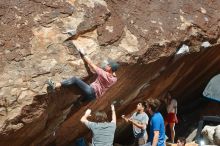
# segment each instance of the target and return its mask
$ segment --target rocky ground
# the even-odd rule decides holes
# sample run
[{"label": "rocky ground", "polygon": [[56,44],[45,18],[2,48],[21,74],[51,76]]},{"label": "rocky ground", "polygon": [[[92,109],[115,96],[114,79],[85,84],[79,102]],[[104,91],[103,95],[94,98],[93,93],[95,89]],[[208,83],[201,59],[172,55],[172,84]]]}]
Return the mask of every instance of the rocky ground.
[{"label": "rocky ground", "polygon": [[[179,102],[186,106],[180,106],[183,121],[195,116],[195,121],[203,114],[218,114],[219,104],[206,102],[201,99],[201,93],[210,78],[219,72],[219,63],[220,9],[220,1],[208,0],[201,1],[197,0],[190,1],[172,0],[73,0],[0,0],[0,140],[0,145],[56,145],[60,146],[69,144],[82,135],[88,137],[86,128],[79,122],[79,118],[86,108],[90,107],[94,110],[104,109],[109,113],[109,104],[116,99],[120,104],[117,108],[118,114],[129,114],[135,109],[135,105],[138,100],[154,97],[162,99],[167,90],[172,90]],[[74,108],[73,103],[81,93],[75,88],[62,89],[53,93],[48,94],[45,82],[48,78],[58,81],[72,76],[89,77],[88,83],[93,80],[79,55],[76,48],[84,48],[91,59],[97,64],[101,64],[104,59],[111,58],[117,60],[121,65],[118,75],[119,80],[117,84],[109,90],[102,99],[90,103],[80,108]],[[183,44],[188,45],[190,49],[189,54],[179,59],[173,59],[175,53]],[[208,40],[214,47],[206,49],[201,49],[201,44]],[[119,128],[116,135],[120,137],[123,130],[123,123],[119,120]],[[65,33],[68,29],[73,31],[72,37]],[[196,110],[195,114],[190,114],[187,110]],[[212,111],[209,107],[215,107]]]}]

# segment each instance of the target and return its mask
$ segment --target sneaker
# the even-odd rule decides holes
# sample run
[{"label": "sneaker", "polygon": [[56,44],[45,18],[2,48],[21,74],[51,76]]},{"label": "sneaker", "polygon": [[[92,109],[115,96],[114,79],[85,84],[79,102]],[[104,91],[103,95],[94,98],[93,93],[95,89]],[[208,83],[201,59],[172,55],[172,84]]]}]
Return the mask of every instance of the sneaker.
[{"label": "sneaker", "polygon": [[55,83],[50,79],[48,79],[46,83],[47,83],[49,88],[53,90],[55,90]]}]

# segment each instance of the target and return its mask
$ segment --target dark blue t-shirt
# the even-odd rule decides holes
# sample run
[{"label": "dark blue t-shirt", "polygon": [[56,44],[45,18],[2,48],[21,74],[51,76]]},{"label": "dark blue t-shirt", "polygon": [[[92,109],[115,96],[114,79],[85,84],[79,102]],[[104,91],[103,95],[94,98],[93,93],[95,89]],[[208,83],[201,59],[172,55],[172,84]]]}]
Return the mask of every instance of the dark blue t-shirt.
[{"label": "dark blue t-shirt", "polygon": [[154,135],[154,131],[159,131],[159,137],[157,146],[165,146],[165,133],[164,120],[162,116],[159,112],[157,112],[153,114],[151,119],[150,122],[150,131],[149,140],[151,143],[152,145]]}]

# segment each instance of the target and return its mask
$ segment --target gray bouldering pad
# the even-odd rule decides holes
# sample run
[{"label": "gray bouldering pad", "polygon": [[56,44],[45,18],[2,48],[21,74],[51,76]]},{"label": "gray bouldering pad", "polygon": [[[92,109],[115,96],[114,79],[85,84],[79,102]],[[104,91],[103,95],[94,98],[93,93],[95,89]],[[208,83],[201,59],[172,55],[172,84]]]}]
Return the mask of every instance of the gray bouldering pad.
[{"label": "gray bouldering pad", "polygon": [[203,96],[207,98],[215,101],[220,102],[220,74],[219,74],[215,76],[210,80],[205,89],[203,92]]}]

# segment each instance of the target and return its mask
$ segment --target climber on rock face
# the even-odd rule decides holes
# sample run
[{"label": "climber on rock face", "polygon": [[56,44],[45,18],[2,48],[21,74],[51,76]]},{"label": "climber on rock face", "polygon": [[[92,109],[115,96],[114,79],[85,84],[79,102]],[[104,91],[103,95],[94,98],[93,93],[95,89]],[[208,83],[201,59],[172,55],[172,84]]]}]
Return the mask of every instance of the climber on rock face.
[{"label": "climber on rock face", "polygon": [[100,98],[111,86],[117,82],[117,78],[115,73],[117,70],[119,66],[115,61],[111,60],[106,61],[105,65],[101,68],[100,68],[93,63],[86,55],[86,54],[83,49],[78,49],[79,52],[82,57],[90,67],[97,75],[97,77],[95,81],[89,85],[80,79],[81,78],[74,77],[64,80],[59,83],[55,83],[51,80],[48,80],[47,85],[54,90],[55,88],[59,88],[62,86],[66,86],[75,85],[79,87],[83,92],[85,94],[83,100],[92,100],[98,98]]}]

